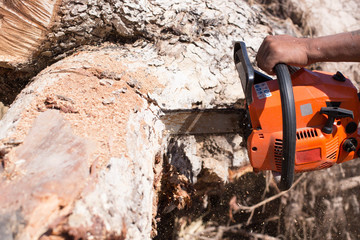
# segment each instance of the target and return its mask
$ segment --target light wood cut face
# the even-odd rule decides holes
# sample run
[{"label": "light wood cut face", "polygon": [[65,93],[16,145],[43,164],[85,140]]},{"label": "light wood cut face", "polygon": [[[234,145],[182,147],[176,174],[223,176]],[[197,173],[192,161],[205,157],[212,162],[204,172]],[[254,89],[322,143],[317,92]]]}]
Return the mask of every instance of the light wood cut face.
[{"label": "light wood cut face", "polygon": [[42,41],[48,28],[50,27],[58,1],[54,0],[0,0],[0,67],[7,67],[23,63],[29,60],[35,51],[36,52]]}]

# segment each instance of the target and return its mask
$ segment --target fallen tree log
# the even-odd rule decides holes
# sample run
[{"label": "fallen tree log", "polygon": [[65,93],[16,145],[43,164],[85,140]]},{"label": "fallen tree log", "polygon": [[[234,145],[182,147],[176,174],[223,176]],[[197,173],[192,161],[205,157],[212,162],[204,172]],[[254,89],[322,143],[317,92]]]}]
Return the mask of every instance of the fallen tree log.
[{"label": "fallen tree log", "polygon": [[[149,238],[152,227],[154,193],[152,189],[154,176],[153,170],[155,154],[162,151],[163,141],[162,124],[157,116],[159,108],[147,100],[146,92],[151,92],[157,84],[156,78],[134,64],[130,72],[126,66],[132,62],[116,56],[123,56],[126,51],[119,47],[104,46],[103,48],[86,51],[66,60],[53,65],[42,72],[33,81],[18,97],[1,123],[1,139],[7,153],[3,158],[2,185],[4,192],[16,189],[14,194],[2,195],[3,201],[19,210],[19,218],[14,217],[13,212],[2,212],[2,220],[12,219],[11,226],[2,228],[1,239],[14,235],[16,239],[37,239],[42,235],[70,234],[75,237],[86,238],[91,235],[98,239],[114,237],[125,238]],[[66,155],[75,153],[81,149],[81,145],[55,141],[53,138],[68,139],[63,130],[59,130],[61,134],[51,129],[43,129],[44,125],[30,129],[34,120],[48,113],[49,109],[58,112],[71,127],[75,134],[91,145],[81,158],[74,156],[67,160]],[[60,123],[47,115],[43,119],[56,126]],[[74,178],[68,171],[75,173],[82,171],[82,179]],[[46,182],[40,179],[42,167],[47,174]],[[37,195],[25,183],[35,183]],[[44,135],[43,140],[30,137],[34,133]],[[66,193],[73,185],[77,190],[67,197]],[[25,162],[14,170],[17,174],[12,174],[12,168],[20,162]],[[22,147],[35,154],[23,154]],[[24,197],[20,199],[15,193],[21,191]],[[34,165],[34,161],[38,161],[38,173]],[[53,169],[46,170],[47,161]],[[47,208],[40,211],[46,202]],[[52,154],[56,157],[57,161],[53,161]],[[81,166],[73,165],[78,161]],[[39,209],[34,216],[34,209]],[[10,146],[14,142],[21,146],[14,145]],[[63,166],[66,171],[62,173]]]}]

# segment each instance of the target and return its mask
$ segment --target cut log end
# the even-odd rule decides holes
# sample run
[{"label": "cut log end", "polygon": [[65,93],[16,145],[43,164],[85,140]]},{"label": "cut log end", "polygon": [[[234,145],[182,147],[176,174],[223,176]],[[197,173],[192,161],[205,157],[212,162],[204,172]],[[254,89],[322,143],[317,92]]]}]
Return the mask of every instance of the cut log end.
[{"label": "cut log end", "polygon": [[31,58],[33,54],[37,52],[42,42],[47,31],[52,24],[57,7],[60,1],[58,0],[28,0],[24,1],[16,0],[3,0],[0,4],[0,67],[11,68],[14,66],[27,62]]}]

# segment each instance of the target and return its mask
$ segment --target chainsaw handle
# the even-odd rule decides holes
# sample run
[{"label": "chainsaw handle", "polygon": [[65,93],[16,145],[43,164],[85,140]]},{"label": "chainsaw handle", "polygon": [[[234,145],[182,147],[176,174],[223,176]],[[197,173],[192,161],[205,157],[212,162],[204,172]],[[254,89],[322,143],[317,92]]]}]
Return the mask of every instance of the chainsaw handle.
[{"label": "chainsaw handle", "polygon": [[282,109],[283,129],[283,137],[282,158],[281,177],[279,189],[283,190],[288,190],[292,186],[294,177],[295,154],[296,148],[296,119],[295,104],[292,85],[291,78],[287,65],[283,64],[277,64],[274,68],[279,86],[281,102]]}]

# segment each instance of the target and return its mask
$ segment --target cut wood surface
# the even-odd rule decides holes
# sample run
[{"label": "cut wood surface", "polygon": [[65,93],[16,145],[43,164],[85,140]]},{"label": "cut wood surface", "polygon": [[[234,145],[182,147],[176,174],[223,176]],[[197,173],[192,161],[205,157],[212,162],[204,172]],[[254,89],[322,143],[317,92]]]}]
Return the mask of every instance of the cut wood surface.
[{"label": "cut wood surface", "polygon": [[42,42],[50,24],[51,24],[54,12],[59,1],[55,0],[2,0],[0,3],[0,66],[7,67],[10,65],[14,65],[26,62],[34,53]]}]

